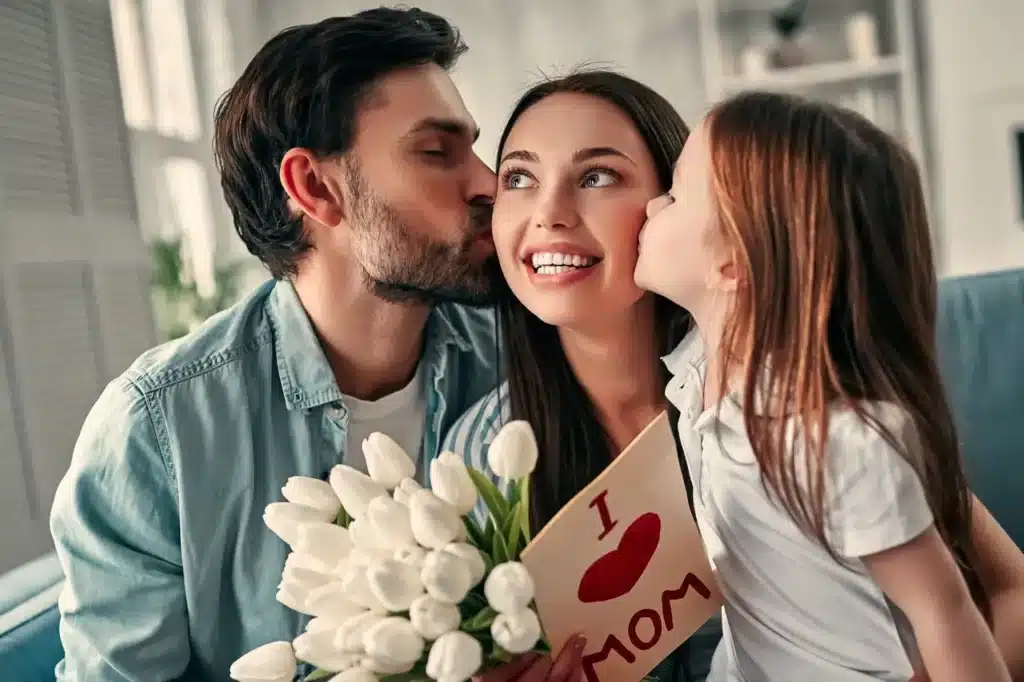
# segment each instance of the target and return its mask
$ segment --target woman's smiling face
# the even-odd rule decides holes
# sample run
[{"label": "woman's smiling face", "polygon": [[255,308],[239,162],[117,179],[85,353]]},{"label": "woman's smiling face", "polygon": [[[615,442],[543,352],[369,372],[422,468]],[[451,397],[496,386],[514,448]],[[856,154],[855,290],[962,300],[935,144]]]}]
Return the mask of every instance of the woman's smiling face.
[{"label": "woman's smiling face", "polygon": [[501,267],[512,292],[537,318],[556,326],[588,326],[594,319],[611,317],[630,308],[644,295],[632,277],[637,259],[637,236],[644,222],[646,202],[660,194],[654,161],[635,125],[623,111],[601,97],[576,93],[555,93],[543,99],[526,110],[515,123],[500,153],[499,186],[494,206],[493,235]]}]

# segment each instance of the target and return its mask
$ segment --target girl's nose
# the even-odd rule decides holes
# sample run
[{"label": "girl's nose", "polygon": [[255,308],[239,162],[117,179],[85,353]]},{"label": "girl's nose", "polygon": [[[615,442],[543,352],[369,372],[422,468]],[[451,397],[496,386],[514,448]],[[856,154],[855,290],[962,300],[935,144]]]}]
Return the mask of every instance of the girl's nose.
[{"label": "girl's nose", "polygon": [[651,218],[667,204],[669,198],[665,195],[661,195],[650,200],[646,205],[646,215],[649,220]]}]

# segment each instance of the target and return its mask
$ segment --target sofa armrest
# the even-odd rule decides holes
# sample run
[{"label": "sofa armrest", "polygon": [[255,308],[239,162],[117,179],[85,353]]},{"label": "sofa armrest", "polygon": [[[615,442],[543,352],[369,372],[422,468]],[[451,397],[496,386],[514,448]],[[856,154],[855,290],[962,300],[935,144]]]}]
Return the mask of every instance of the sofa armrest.
[{"label": "sofa armrest", "polygon": [[59,630],[59,614],[57,600],[63,584],[63,577],[55,555],[49,554],[0,576],[0,670],[3,678],[25,682],[38,682],[55,679],[54,668],[63,656]]}]

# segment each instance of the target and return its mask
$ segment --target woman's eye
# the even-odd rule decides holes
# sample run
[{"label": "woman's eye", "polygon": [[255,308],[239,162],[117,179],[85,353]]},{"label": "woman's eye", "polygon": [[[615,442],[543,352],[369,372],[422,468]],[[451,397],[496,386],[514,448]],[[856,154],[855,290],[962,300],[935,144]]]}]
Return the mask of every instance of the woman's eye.
[{"label": "woman's eye", "polygon": [[507,176],[505,185],[509,189],[525,189],[533,186],[533,180],[528,175],[521,173],[512,173]]},{"label": "woman's eye", "polygon": [[583,183],[583,187],[590,188],[597,188],[606,187],[614,184],[618,181],[618,176],[610,171],[591,171],[584,176]]}]

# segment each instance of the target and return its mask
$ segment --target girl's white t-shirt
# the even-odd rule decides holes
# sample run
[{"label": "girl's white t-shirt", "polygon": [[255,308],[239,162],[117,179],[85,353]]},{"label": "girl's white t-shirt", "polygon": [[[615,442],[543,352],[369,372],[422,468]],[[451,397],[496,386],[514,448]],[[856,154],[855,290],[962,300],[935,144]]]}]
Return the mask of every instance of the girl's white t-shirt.
[{"label": "girl's white t-shirt", "polygon": [[709,410],[702,410],[705,360],[701,339],[695,329],[664,361],[673,376],[666,389],[667,398],[680,410],[679,434],[693,484],[695,516],[709,557],[725,596],[722,640],[707,682],[860,682],[878,680],[907,682],[918,660],[917,647],[905,616],[885,596],[859,558],[904,544],[927,530],[934,522],[914,462],[920,450],[910,417],[892,404],[872,403],[865,408],[887,426],[908,451],[906,458],[850,409],[834,409],[830,414],[827,444],[825,500],[827,535],[845,564],[838,563],[817,540],[803,532],[762,482],[737,400],[730,396]]}]

